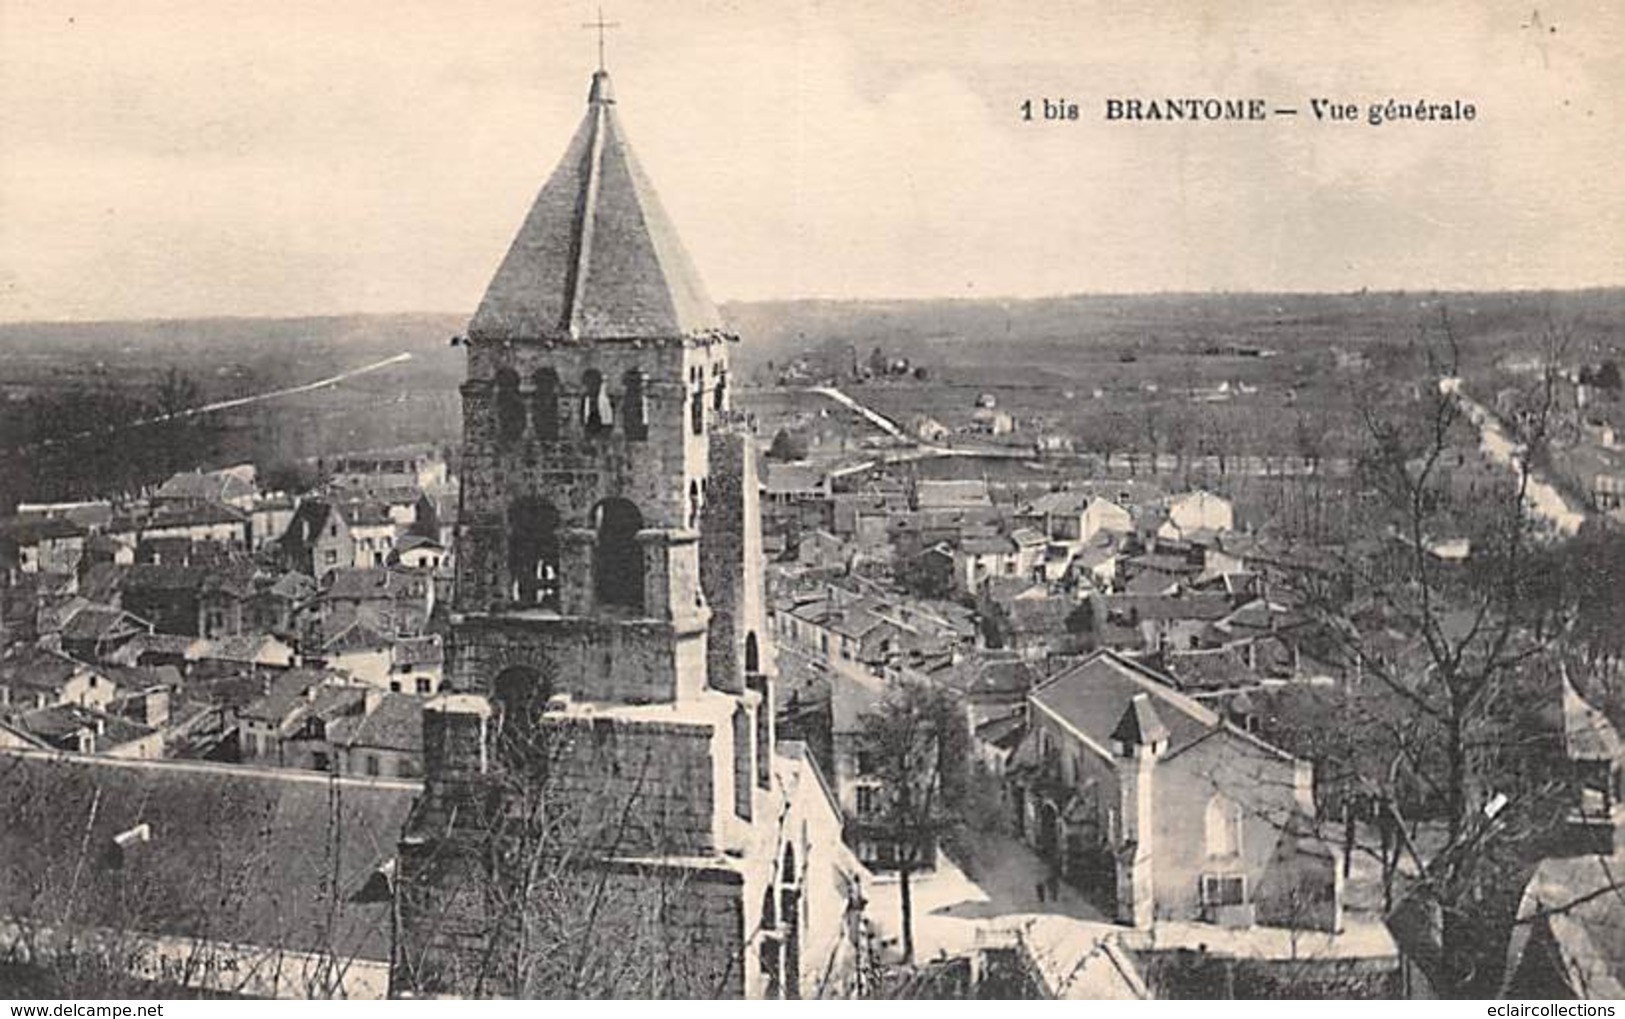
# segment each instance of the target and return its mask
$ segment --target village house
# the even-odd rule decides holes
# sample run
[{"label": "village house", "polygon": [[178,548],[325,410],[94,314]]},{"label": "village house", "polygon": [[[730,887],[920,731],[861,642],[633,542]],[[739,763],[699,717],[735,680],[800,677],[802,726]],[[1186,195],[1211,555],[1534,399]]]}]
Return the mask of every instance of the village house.
[{"label": "village house", "polygon": [[396,540],[385,565],[411,570],[440,570],[447,562],[447,549],[435,539],[419,533],[407,533]]},{"label": "village house", "polygon": [[244,466],[206,472],[198,471],[179,473],[171,476],[150,495],[150,502],[156,508],[213,505],[223,505],[246,511],[252,508],[259,496],[254,467]]},{"label": "village house", "polygon": [[1208,636],[1211,625],[1223,619],[1233,611],[1233,601],[1223,593],[1199,592],[1177,589],[1172,593],[1102,595],[1091,598],[1096,646],[1123,651],[1148,653],[1211,646]]},{"label": "village house", "polygon": [[195,646],[202,642],[202,638],[191,636],[153,632],[136,634],[108,655],[107,664],[128,667],[147,667],[170,666],[183,670],[189,667],[191,660],[189,656]]},{"label": "village house", "polygon": [[905,676],[916,676],[931,684],[953,690],[964,707],[970,725],[974,730],[993,720],[1023,716],[1028,694],[1042,679],[1042,673],[1032,661],[1015,653],[999,650],[986,650],[952,655],[921,668],[904,672]]},{"label": "village house", "polygon": [[853,492],[837,492],[833,497],[833,520],[831,529],[833,533],[858,545],[871,547],[888,545],[891,539],[893,522],[910,513],[908,493],[903,486],[871,482],[861,490]]},{"label": "village house", "polygon": [[445,457],[433,448],[425,446],[405,446],[393,449],[345,453],[322,465],[326,468],[330,483],[337,487],[369,493],[403,489],[422,491],[445,486],[448,481],[448,467]]},{"label": "village house", "polygon": [[1220,533],[1234,530],[1234,508],[1229,500],[1205,490],[1198,490],[1173,497],[1167,504],[1167,518],[1157,531],[1158,538],[1178,540],[1202,533]]},{"label": "village house", "polygon": [[1054,656],[1070,655],[1084,648],[1092,619],[1092,607],[1085,602],[1062,596],[1052,596],[1046,592],[1040,596],[1011,598],[1004,600],[984,599],[984,622],[989,646],[1005,649],[1028,661],[1039,661]]},{"label": "village house", "polygon": [[185,652],[186,662],[203,666],[206,672],[235,671],[254,673],[260,671],[292,668],[297,662],[298,656],[294,648],[273,635],[261,633],[246,633],[235,635],[201,639],[191,644]]},{"label": "village house", "polygon": [[801,533],[795,547],[795,559],[797,564],[809,571],[819,571],[841,574],[848,573],[857,553],[855,548],[839,537],[827,531],[819,529]]},{"label": "village house", "polygon": [[88,533],[86,527],[64,518],[14,518],[0,524],[0,556],[15,564],[16,569],[24,573],[72,574],[78,566]]},{"label": "village house", "polygon": [[1065,584],[1075,590],[1082,591],[1105,592],[1112,590],[1118,581],[1122,556],[1116,544],[1090,544],[1075,551],[1069,559]]},{"label": "village house", "polygon": [[986,509],[993,506],[987,483],[981,480],[920,480],[915,484],[911,499],[913,509],[920,512]]},{"label": "village house", "polygon": [[440,692],[443,676],[444,651],[442,641],[438,633],[414,637],[398,637],[392,642],[388,686],[392,692],[432,696]]},{"label": "village house", "polygon": [[1071,489],[1042,494],[1022,508],[1017,518],[1039,529],[1050,538],[1059,541],[1089,543],[1102,534],[1126,535],[1134,533],[1134,522],[1128,510],[1109,499],[1083,490]]},{"label": "village house", "polygon": [[1001,436],[1013,433],[1016,429],[1016,421],[1010,413],[992,408],[980,407],[973,410],[969,425],[969,431],[975,434],[991,436]]},{"label": "village house", "polygon": [[251,563],[240,561],[218,561],[204,564],[139,563],[129,568],[122,585],[121,604],[127,610],[152,623],[159,632],[205,637],[231,636],[247,631],[251,615],[250,603],[255,593],[254,579],[256,571]]},{"label": "village house", "polygon": [[252,551],[258,551],[274,542],[285,533],[296,512],[297,502],[293,497],[283,493],[273,493],[259,496],[247,509],[249,516],[249,546]]},{"label": "village house", "polygon": [[62,653],[23,645],[12,648],[0,661],[0,711],[25,711],[65,704],[104,709],[112,702],[117,693],[116,683],[103,670]]},{"label": "village house", "polygon": [[326,641],[312,656],[313,660],[359,684],[398,693],[429,695],[439,692],[443,676],[443,647],[439,635],[400,636],[381,628],[371,616],[364,614],[353,618]]},{"label": "village house", "polygon": [[414,635],[423,631],[435,607],[435,587],[433,573],[379,567],[345,567],[332,570],[322,578],[318,602],[320,622],[324,638],[329,639],[357,619],[365,618],[378,630],[387,634]]},{"label": "village house", "polygon": [[424,491],[424,498],[427,509],[414,527],[415,531],[432,537],[443,549],[454,550],[458,531],[460,504],[460,486],[456,479],[452,479],[445,484]]},{"label": "village house", "polygon": [[776,636],[838,670],[880,676],[892,654],[898,649],[902,628],[875,611],[875,606],[862,596],[831,585],[816,597],[797,600],[779,606],[772,619]]},{"label": "village house", "polygon": [[82,660],[99,661],[110,655],[126,642],[138,634],[153,632],[154,625],[120,608],[75,597],[51,614],[55,623],[54,641],[61,650]]},{"label": "village house", "polygon": [[934,418],[924,415],[914,415],[909,422],[909,431],[921,441],[929,443],[938,443],[947,440],[951,434],[950,428]]},{"label": "village house", "polygon": [[325,725],[325,734],[334,773],[358,777],[417,778],[423,774],[423,700],[404,693],[381,692],[366,694],[361,713],[340,716]]},{"label": "village house", "polygon": [[1577,487],[1585,494],[1594,510],[1617,518],[1625,518],[1625,452],[1598,444],[1583,444],[1564,450],[1557,458],[1558,468],[1576,483]]},{"label": "village house", "polygon": [[832,526],[831,484],[827,472],[816,465],[769,460],[764,463],[766,477],[762,483],[761,503],[764,527],[771,529],[813,530]]},{"label": "village house", "polygon": [[7,714],[6,719],[10,726],[27,734],[44,746],[70,753],[155,761],[164,755],[163,736],[157,729],[105,711],[79,704],[67,703]]},{"label": "village house", "polygon": [[325,639],[312,656],[312,660],[356,683],[384,690],[389,685],[395,636],[375,615],[347,615],[331,634],[324,628]]},{"label": "village house", "polygon": [[341,508],[326,500],[306,499],[301,501],[285,531],[277,541],[277,553],[284,568],[320,579],[334,569],[358,565],[359,550],[349,522]]},{"label": "village house", "polygon": [[1311,835],[1315,811],[1311,767],[1230,724],[1208,708],[1174,690],[1153,669],[1109,652],[1101,652],[1039,685],[1028,698],[1026,735],[1010,766],[1020,835],[1072,882],[1104,904],[1124,925],[1147,928],[1160,921],[1203,922],[1244,929],[1255,924],[1331,932],[1342,929],[1342,873],[1335,854]]},{"label": "village house", "polygon": [[[368,704],[369,688],[351,684],[319,683],[305,686],[302,695],[290,698],[280,689],[243,709],[239,717],[245,720],[251,718],[258,723],[252,735],[266,733],[268,748],[262,759],[281,767],[337,773],[334,765],[339,754],[329,737],[330,730],[343,719],[364,714]],[[382,692],[370,689],[375,704]]]},{"label": "village house", "polygon": [[303,610],[314,601],[318,593],[318,586],[313,578],[296,572],[284,572],[273,576],[263,575],[256,577],[254,594],[250,611],[253,627],[256,631],[269,633],[288,641],[299,637],[304,629],[302,618]]},{"label": "village house", "polygon": [[210,543],[234,549],[247,549],[250,544],[250,517],[244,510],[218,503],[179,503],[154,507],[149,515],[116,518],[105,532],[115,540],[134,546],[149,541],[173,539],[196,543]]},{"label": "village house", "polygon": [[317,688],[341,682],[343,677],[315,668],[297,668],[271,674],[263,680],[262,693],[238,707],[235,713],[239,754],[243,760],[264,762],[274,765],[282,765],[282,742],[291,735],[303,713],[315,699]]},{"label": "village house", "polygon": [[954,552],[953,586],[955,591],[964,595],[976,595],[989,579],[1021,576],[1018,570],[1020,549],[1008,535],[993,535],[964,538]]},{"label": "village house", "polygon": [[115,515],[112,500],[102,499],[49,502],[19,502],[14,510],[18,519],[40,519],[44,518],[63,519],[73,522],[91,532],[103,529]]},{"label": "village house", "polygon": [[334,509],[348,524],[354,555],[352,565],[357,568],[382,567],[389,558],[398,537],[410,524],[410,519],[403,523],[396,515],[409,516],[413,503],[395,507],[376,501],[357,501],[335,504]]}]

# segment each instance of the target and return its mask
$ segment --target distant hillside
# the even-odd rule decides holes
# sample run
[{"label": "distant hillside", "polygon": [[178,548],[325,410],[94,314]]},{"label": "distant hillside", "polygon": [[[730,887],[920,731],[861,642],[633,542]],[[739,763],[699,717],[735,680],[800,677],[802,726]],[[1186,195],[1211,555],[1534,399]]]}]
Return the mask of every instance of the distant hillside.
[{"label": "distant hillside", "polygon": [[935,362],[939,367],[1058,368],[1077,360],[1083,348],[1112,360],[1123,354],[1184,355],[1217,345],[1242,344],[1284,351],[1414,338],[1421,325],[1437,323],[1440,309],[1446,307],[1460,339],[1485,345],[1516,343],[1536,334],[1550,318],[1582,324],[1587,337],[1605,347],[1625,345],[1625,288],[1565,292],[1286,294],[1188,294],[920,301],[793,301],[728,304],[723,313],[749,341],[741,351],[747,361],[782,360],[801,352],[853,347],[864,357],[876,344],[895,354]]},{"label": "distant hillside", "polygon": [[[413,442],[455,444],[460,433],[459,385],[465,370],[465,352],[448,341],[466,327],[467,315],[422,313],[277,319],[223,318],[162,321],[0,324],[0,512],[17,500],[94,495],[107,484],[109,460],[138,480],[173,465],[208,466],[251,459],[264,466],[361,447]],[[1226,379],[1284,393],[1332,386],[1330,350],[1408,342],[1445,309],[1467,355],[1481,360],[1530,343],[1552,319],[1576,324],[1576,359],[1625,348],[1625,291],[1616,289],[1565,293],[1083,296],[1028,300],[835,301],[801,300],[726,304],[722,313],[744,340],[735,351],[738,378],[748,383],[772,379],[769,369],[803,357],[834,375],[849,373],[853,355],[866,360],[874,347],[928,369],[930,385],[905,392],[870,391],[869,399],[890,413],[958,412],[965,388],[1044,390],[1029,400],[1030,410],[1068,431],[1086,431],[1071,403],[1075,391],[1132,394]],[[229,399],[319,380],[403,352],[412,360],[323,390],[256,404],[213,417],[184,450],[169,450],[159,464],[126,465],[127,454],[104,439],[61,440],[95,427],[104,407],[149,407],[172,367],[195,381],[201,401]],[[1240,347],[1278,354],[1268,362],[1228,363],[1212,354]]]}]

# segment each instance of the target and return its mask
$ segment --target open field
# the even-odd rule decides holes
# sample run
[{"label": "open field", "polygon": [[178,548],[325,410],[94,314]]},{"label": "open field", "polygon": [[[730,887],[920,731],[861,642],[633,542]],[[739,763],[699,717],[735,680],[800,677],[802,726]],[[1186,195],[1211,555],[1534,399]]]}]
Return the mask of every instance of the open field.
[{"label": "open field", "polygon": [[[990,393],[1020,424],[1019,434],[1054,433],[1107,452],[1164,450],[1272,454],[1303,452],[1324,441],[1335,447],[1361,388],[1423,382],[1402,376],[1397,367],[1424,338],[1443,350],[1447,320],[1470,381],[1512,354],[1536,349],[1553,323],[1572,329],[1569,358],[1597,361],[1625,350],[1625,292],[1608,290],[1563,293],[1271,295],[1187,295],[1061,298],[1025,301],[758,304],[734,309],[734,318],[753,342],[740,350],[742,366],[760,380],[800,358],[811,374],[837,378],[865,403],[901,422],[924,414],[953,429],[967,423],[978,396]],[[854,363],[867,364],[875,349],[925,370],[926,380],[888,379],[852,386]]]},{"label": "open field", "polygon": [[[823,451],[856,445],[873,430],[817,394],[776,389],[771,382],[792,362],[840,384],[860,401],[901,422],[923,413],[954,429],[966,423],[978,394],[991,393],[1020,426],[1012,442],[1028,443],[1038,432],[1065,436],[1091,452],[1302,453],[1311,445],[1332,456],[1354,396],[1361,387],[1415,384],[1388,371],[1427,328],[1437,337],[1444,308],[1471,373],[1532,344],[1551,320],[1574,327],[1574,357],[1596,359],[1625,347],[1625,291],[1611,290],[1552,294],[1185,295],[1063,298],[1024,301],[776,302],[725,305],[724,313],[745,339],[735,350],[738,405],[757,414],[764,432],[788,424],[823,433]],[[21,499],[80,497],[102,480],[100,471],[80,470],[105,443],[93,439],[45,458],[40,444],[97,427],[70,397],[91,393],[148,405],[172,366],[195,381],[200,401],[228,399],[306,383],[407,351],[411,360],[330,388],[259,403],[217,414],[206,442],[188,453],[196,467],[248,460],[265,465],[353,448],[408,442],[457,442],[464,354],[447,343],[466,323],[461,315],[406,314],[306,319],[212,319],[115,323],[0,324],[0,511]],[[853,359],[866,362],[875,348],[925,370],[925,378],[851,383]]]}]

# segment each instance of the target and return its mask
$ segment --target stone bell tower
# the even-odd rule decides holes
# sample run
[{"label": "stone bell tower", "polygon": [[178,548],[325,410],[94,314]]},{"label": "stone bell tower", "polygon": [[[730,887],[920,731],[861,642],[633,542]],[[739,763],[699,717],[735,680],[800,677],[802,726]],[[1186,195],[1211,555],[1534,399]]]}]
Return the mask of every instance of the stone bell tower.
[{"label": "stone bell tower", "polygon": [[461,617],[452,674],[459,689],[487,689],[507,665],[535,670],[546,692],[581,700],[650,703],[675,700],[704,686],[704,640],[709,613],[700,587],[700,523],[709,484],[709,441],[727,407],[727,337],[674,231],[621,134],[607,72],[593,76],[586,119],[522,225],[468,328],[468,379],[464,384],[463,533],[455,605]]},{"label": "stone bell tower", "polygon": [[[784,834],[776,829],[771,667],[763,614],[755,464],[747,439],[729,430],[728,334],[623,134],[608,73],[593,74],[584,120],[529,211],[468,327],[458,571],[448,661],[451,692],[425,708],[425,793],[401,847],[402,901],[396,984],[401,993],[610,996],[733,996],[758,994],[764,982],[749,957]],[[588,962],[620,953],[624,961],[593,976]],[[576,958],[582,928],[603,943]],[[577,932],[547,949],[552,928]]]}]

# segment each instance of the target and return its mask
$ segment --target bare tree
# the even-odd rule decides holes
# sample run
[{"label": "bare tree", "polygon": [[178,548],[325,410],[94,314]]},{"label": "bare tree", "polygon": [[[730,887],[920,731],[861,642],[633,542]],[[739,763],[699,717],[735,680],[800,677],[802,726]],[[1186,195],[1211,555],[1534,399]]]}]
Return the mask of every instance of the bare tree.
[{"label": "bare tree", "polygon": [[[1489,993],[1519,887],[1544,847],[1558,807],[1551,729],[1534,716],[1542,705],[1555,703],[1555,652],[1540,621],[1542,606],[1522,597],[1545,562],[1541,548],[1551,535],[1530,504],[1529,471],[1518,456],[1497,480],[1476,469],[1483,413],[1456,389],[1461,355],[1447,313],[1440,320],[1414,348],[1417,385],[1363,393],[1358,408],[1367,441],[1357,468],[1364,532],[1346,536],[1334,571],[1287,571],[1306,611],[1315,619],[1324,653],[1345,663],[1352,687],[1334,720],[1346,739],[1345,797],[1378,823],[1385,884],[1391,889],[1403,859],[1414,876],[1409,896],[1423,939],[1437,944],[1428,972],[1441,996]],[[1555,373],[1549,369],[1535,384],[1526,425],[1530,444],[1540,443],[1554,403]],[[1448,546],[1461,537],[1470,542],[1471,560],[1462,564]]]},{"label": "bare tree", "polygon": [[892,847],[899,878],[904,963],[914,963],[912,875],[933,863],[940,839],[963,820],[961,811],[967,797],[971,764],[970,737],[964,712],[951,693],[920,681],[904,680],[894,683],[874,710],[861,719],[860,751],[870,763],[870,774],[879,780],[879,802],[873,823],[865,826],[865,834]]}]

